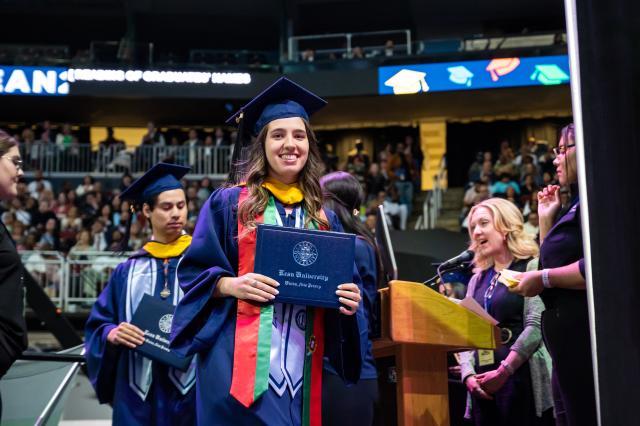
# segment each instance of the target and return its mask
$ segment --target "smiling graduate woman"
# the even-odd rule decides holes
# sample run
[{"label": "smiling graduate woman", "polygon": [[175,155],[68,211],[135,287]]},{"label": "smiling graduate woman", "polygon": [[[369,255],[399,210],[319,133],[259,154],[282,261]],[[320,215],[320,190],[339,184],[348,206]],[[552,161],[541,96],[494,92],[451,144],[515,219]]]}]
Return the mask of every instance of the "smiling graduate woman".
[{"label": "smiling graduate woman", "polygon": [[[192,244],[181,264],[178,273],[185,296],[178,306],[173,323],[172,344],[180,353],[199,354],[197,374],[197,421],[199,425],[286,425],[321,424],[322,378],[323,354],[344,381],[358,381],[367,341],[361,342],[360,331],[366,324],[360,305],[361,291],[355,283],[340,284],[336,296],[342,305],[339,309],[323,309],[273,302],[280,284],[268,277],[253,272],[257,224],[262,223],[281,226],[343,231],[334,212],[322,209],[322,195],[319,182],[321,162],[316,140],[308,122],[309,116],[327,103],[286,78],[281,78],[232,116],[257,138],[248,148],[235,182],[213,193],[199,214]],[[236,143],[236,155],[242,148]]]},{"label": "smiling graduate woman", "polygon": [[[11,236],[4,224],[0,223],[0,378],[4,375],[16,359],[27,347],[27,335],[26,326],[23,315],[24,299],[22,277],[24,269]],[[4,131],[0,129],[0,200],[9,201],[17,197],[17,183],[23,174],[22,163],[17,141]]]}]

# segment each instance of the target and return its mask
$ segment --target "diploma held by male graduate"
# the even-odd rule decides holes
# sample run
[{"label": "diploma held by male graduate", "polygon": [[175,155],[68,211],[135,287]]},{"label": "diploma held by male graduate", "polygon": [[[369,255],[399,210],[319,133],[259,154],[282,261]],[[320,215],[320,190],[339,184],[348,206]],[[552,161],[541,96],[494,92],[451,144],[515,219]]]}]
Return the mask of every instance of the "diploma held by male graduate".
[{"label": "diploma held by male graduate", "polygon": [[254,271],[274,279],[280,283],[275,301],[280,302],[334,308],[338,308],[340,304],[335,293],[338,285],[353,282],[353,277],[355,242],[355,235],[328,231],[321,231],[265,225],[258,225]]},{"label": "diploma held by male graduate", "polygon": [[175,306],[169,303],[145,294],[139,304],[133,316],[131,323],[141,329],[144,333],[145,342],[134,350],[155,361],[158,361],[183,371],[187,369],[191,361],[191,357],[181,357],[169,348],[171,328]]}]

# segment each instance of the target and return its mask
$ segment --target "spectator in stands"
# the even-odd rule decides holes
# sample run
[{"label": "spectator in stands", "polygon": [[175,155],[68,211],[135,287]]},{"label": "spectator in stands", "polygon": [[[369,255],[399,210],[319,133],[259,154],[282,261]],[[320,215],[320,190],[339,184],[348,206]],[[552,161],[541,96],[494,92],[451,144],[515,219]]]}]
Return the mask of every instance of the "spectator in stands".
[{"label": "spectator in stands", "polygon": [[393,40],[390,39],[385,42],[384,52],[384,56],[389,57],[393,56],[394,54],[394,49],[395,49]]},{"label": "spectator in stands", "polygon": [[11,232],[11,236],[13,240],[16,244],[18,246],[21,244],[25,236],[26,229],[25,225],[21,222],[17,220],[13,224]]},{"label": "spectator in stands", "polygon": [[214,143],[215,147],[219,147],[229,145],[229,141],[225,138],[224,130],[220,127],[216,127],[214,133]]},{"label": "spectator in stands", "polygon": [[538,200],[537,196],[539,191],[537,190],[531,193],[530,198],[529,198],[524,205],[523,210],[523,216],[528,217],[528,215],[532,212],[537,212],[538,204]]},{"label": "spectator in stands", "polygon": [[147,125],[147,133],[144,134],[141,140],[141,145],[150,145],[165,146],[165,138],[161,132],[157,129],[155,124],[153,121],[149,121]]},{"label": "spectator in stands", "polygon": [[302,62],[314,62],[315,58],[315,50],[311,49],[306,49],[300,53]]},{"label": "spectator in stands", "polygon": [[364,223],[368,230],[373,233],[375,234],[377,216],[377,214],[371,211],[366,214]]},{"label": "spectator in stands", "polygon": [[131,225],[130,232],[130,236],[128,245],[130,250],[135,251],[139,250],[144,244],[148,240],[148,236],[144,233],[140,221],[134,221]]},{"label": "spectator in stands", "polygon": [[125,173],[121,178],[121,180],[119,188],[120,192],[124,191],[132,182],[132,177],[129,173]]},{"label": "spectator in stands", "polygon": [[531,211],[528,216],[527,220],[524,224],[524,231],[529,234],[533,236],[533,238],[537,238],[539,230],[539,217],[537,211]]},{"label": "spectator in stands", "polygon": [[349,153],[347,161],[347,171],[358,179],[361,185],[364,185],[365,176],[370,164],[370,160],[368,155],[364,149],[364,146],[361,140],[357,139],[355,143],[355,147]]},{"label": "spectator in stands", "polygon": [[46,200],[43,200],[38,203],[38,207],[34,214],[32,214],[31,223],[30,225],[34,227],[40,231],[43,231],[48,220],[54,218],[52,219],[56,219],[55,213],[51,210],[51,206],[50,202]]},{"label": "spectator in stands", "polygon": [[356,46],[352,48],[351,55],[351,59],[364,59],[364,52],[361,46]]},{"label": "spectator in stands", "polygon": [[494,180],[493,163],[485,157],[485,159],[482,166],[482,170],[480,176],[480,180],[487,182],[489,184],[491,184]]},{"label": "spectator in stands", "polygon": [[566,208],[569,204],[571,200],[570,201],[570,196],[568,188],[562,188],[560,191],[560,195],[559,197],[562,208]]},{"label": "spectator in stands", "polygon": [[540,170],[541,175],[546,172],[552,175],[555,173],[555,167],[553,163],[554,159],[553,150],[551,146],[546,146],[546,150],[539,158],[538,162]]},{"label": "spectator in stands", "polygon": [[196,194],[197,198],[200,202],[200,204],[204,203],[209,197],[213,189],[213,186],[210,179],[208,177],[204,177],[199,183],[199,187]]},{"label": "spectator in stands", "polygon": [[94,192],[87,192],[84,198],[84,202],[81,208],[81,214],[86,217],[91,218],[97,216],[100,210],[100,204],[97,198],[98,194]]},{"label": "spectator in stands", "polygon": [[52,209],[56,216],[59,220],[66,216],[69,209],[71,205],[68,201],[67,196],[65,192],[60,192],[54,205]]},{"label": "spectator in stands", "polygon": [[467,172],[469,182],[474,182],[479,181],[483,168],[483,153],[479,151],[476,155],[476,158],[469,168],[468,173]]},{"label": "spectator in stands", "polygon": [[60,250],[59,231],[59,224],[59,223],[56,217],[50,218],[46,221],[44,232],[37,243],[41,246],[46,244],[50,249],[56,251]]},{"label": "spectator in stands", "polygon": [[55,143],[59,149],[64,150],[69,147],[70,147],[72,143],[73,137],[70,124],[66,123],[62,126],[62,131],[56,135]]},{"label": "spectator in stands", "polygon": [[31,222],[31,214],[24,206],[23,202],[20,199],[16,198],[11,201],[11,208],[15,215],[17,220],[21,222],[26,226],[29,226]]},{"label": "spectator in stands", "polygon": [[400,141],[396,146],[394,154],[390,158],[387,167],[388,175],[392,185],[396,188],[398,195],[400,204],[405,204],[410,215],[412,210],[413,190],[412,175],[411,177],[412,169],[404,154],[404,144]]},{"label": "spectator in stands", "polygon": [[107,228],[109,228],[113,226],[114,225],[113,220],[113,215],[112,208],[111,204],[104,204],[101,209],[100,212],[100,217]]},{"label": "spectator in stands", "polygon": [[516,205],[520,210],[522,206],[520,199],[513,186],[507,186],[504,194],[504,198],[509,201]]},{"label": "spectator in stands", "polygon": [[491,195],[496,196],[505,195],[508,187],[512,187],[515,191],[516,195],[520,195],[520,189],[518,184],[512,179],[512,175],[508,173],[502,173],[500,176],[500,180],[493,185],[491,189]]},{"label": "spectator in stands", "polygon": [[528,143],[523,143],[520,148],[519,155],[513,160],[513,164],[518,168],[525,164],[525,160],[528,159],[534,164],[537,164],[538,159],[535,155],[535,153],[531,148],[535,149],[535,144],[532,148]]},{"label": "spectator in stands", "polygon": [[494,171],[495,175],[500,176],[506,174],[513,176],[520,176],[517,169],[513,162],[512,156],[510,154],[509,148],[502,153],[494,166]]},{"label": "spectator in stands", "polygon": [[92,250],[97,251],[104,251],[109,245],[109,243],[105,226],[101,218],[96,218],[91,226],[92,242]]},{"label": "spectator in stands", "polygon": [[554,180],[553,178],[553,174],[548,172],[544,172],[542,176],[542,187],[546,187],[549,185],[553,184]]},{"label": "spectator in stands", "polygon": [[[52,190],[52,186],[51,182],[45,179],[42,170],[36,169],[34,172],[34,180],[27,185],[27,190],[30,194],[30,196],[36,199],[39,197],[39,191],[44,190],[42,189]],[[41,185],[39,190],[39,184]]]},{"label": "spectator in stands", "polygon": [[195,164],[198,158],[197,147],[201,146],[202,142],[198,135],[198,133],[196,129],[193,128],[189,130],[188,138],[183,145],[189,148],[189,164]]},{"label": "spectator in stands", "polygon": [[328,143],[322,146],[325,148],[322,152],[322,159],[325,166],[325,173],[330,173],[338,170],[338,166],[339,160],[338,156],[335,154],[333,144]]},{"label": "spectator in stands", "polygon": [[113,229],[111,233],[111,242],[108,248],[108,251],[117,252],[121,252],[122,250],[123,239],[123,235],[121,231],[118,229]]},{"label": "spectator in stands", "polygon": [[75,245],[70,249],[69,253],[70,255],[78,252],[91,251],[93,250],[91,235],[90,231],[86,229],[82,229],[77,235],[77,241]]},{"label": "spectator in stands", "polygon": [[95,181],[93,177],[90,175],[85,175],[83,178],[83,182],[77,186],[75,192],[77,196],[82,197],[87,193],[89,192],[93,192],[94,190],[94,185]]},{"label": "spectator in stands", "polygon": [[116,138],[115,139],[113,127],[107,127],[107,137],[99,143],[98,161],[103,166],[98,169],[103,170],[112,168],[116,165],[111,163],[117,158],[117,153],[127,148],[125,142]]},{"label": "spectator in stands", "polygon": [[487,184],[481,180],[477,180],[473,185],[473,186],[466,191],[463,200],[463,217],[466,217],[466,213],[470,210],[470,208],[489,197],[489,189]]},{"label": "spectator in stands", "polygon": [[524,205],[530,198],[533,192],[537,191],[538,187],[534,180],[534,175],[530,174],[526,174],[520,188],[521,192],[520,193],[520,201],[519,205]]},{"label": "spectator in stands", "polygon": [[388,185],[388,180],[382,172],[378,163],[371,163],[365,182],[366,193],[366,197],[367,201],[371,201],[373,199],[377,196],[380,191],[385,191]]},{"label": "spectator in stands", "polygon": [[[405,204],[401,204],[396,201],[384,191],[380,191],[377,196],[369,205],[368,211],[374,212],[381,203],[383,205],[388,225],[395,227],[394,222],[394,217],[398,223],[397,227],[401,230],[406,230],[406,225],[409,214],[407,206]],[[393,190],[391,186],[389,190]]]}]

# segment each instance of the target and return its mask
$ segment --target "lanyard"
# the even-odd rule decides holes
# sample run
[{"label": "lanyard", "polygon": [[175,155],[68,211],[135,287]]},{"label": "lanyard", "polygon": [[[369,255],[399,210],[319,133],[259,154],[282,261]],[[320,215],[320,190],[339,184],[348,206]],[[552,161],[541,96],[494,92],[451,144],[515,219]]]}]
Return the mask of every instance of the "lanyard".
[{"label": "lanyard", "polygon": [[[295,216],[295,228],[301,228],[303,227],[304,219],[304,215],[301,206],[297,206],[292,212]],[[284,226],[282,220],[280,216],[280,211],[278,211],[276,215],[276,221],[278,226]]]},{"label": "lanyard", "polygon": [[484,294],[484,308],[487,313],[490,313],[491,304],[491,300],[495,291],[500,274],[500,272],[495,272],[494,270],[494,275],[491,279],[489,286],[486,290]]}]

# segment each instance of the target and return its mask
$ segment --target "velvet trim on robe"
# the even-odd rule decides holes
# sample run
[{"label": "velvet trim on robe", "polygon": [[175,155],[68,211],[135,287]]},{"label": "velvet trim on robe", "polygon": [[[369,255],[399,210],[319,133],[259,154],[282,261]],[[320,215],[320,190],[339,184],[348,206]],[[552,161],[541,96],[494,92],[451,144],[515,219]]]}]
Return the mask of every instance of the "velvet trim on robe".
[{"label": "velvet trim on robe", "polygon": [[[129,383],[130,365],[130,350],[122,346],[115,346],[108,343],[107,338],[110,331],[126,318],[126,308],[127,280],[130,269],[136,259],[146,258],[159,263],[154,297],[160,297],[159,293],[163,286],[162,260],[151,257],[143,251],[139,251],[134,257],[118,265],[113,272],[108,284],[95,303],[85,327],[85,341],[87,365],[90,380],[101,403],[110,403],[113,408],[113,425],[195,425],[195,385],[184,395],[179,391],[169,377],[169,367],[154,361],[151,371],[152,382],[148,393],[144,401],[134,392]],[[181,258],[177,257],[169,260],[169,287],[174,288],[175,271]]]},{"label": "velvet trim on robe", "polygon": [[[297,393],[293,401],[287,392],[280,398],[271,388],[249,408],[245,408],[229,394],[233,364],[233,355],[237,301],[233,298],[212,298],[219,277],[236,276],[238,261],[237,228],[237,209],[240,187],[218,189],[200,211],[192,243],[179,267],[179,281],[185,295],[177,307],[173,322],[172,337],[172,346],[183,355],[199,353],[197,379],[197,419],[199,425],[299,425],[301,420],[301,392]],[[338,374],[348,383],[354,383],[359,379],[362,361],[366,351],[366,341],[362,343],[360,330],[366,330],[366,318],[360,308],[354,317],[340,314],[338,310],[327,310],[325,317],[325,355]],[[327,209],[326,213],[332,230],[343,231],[334,213]],[[357,282],[357,272],[354,265],[353,278]]]}]

